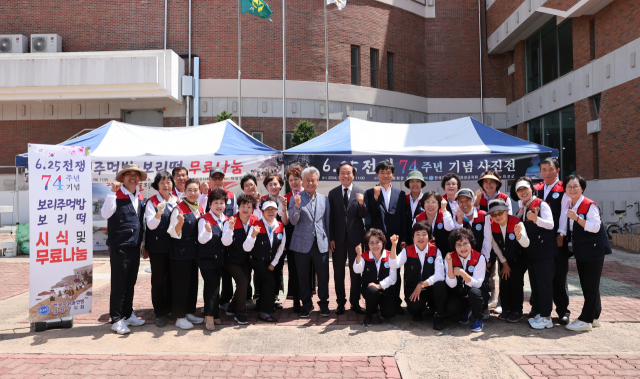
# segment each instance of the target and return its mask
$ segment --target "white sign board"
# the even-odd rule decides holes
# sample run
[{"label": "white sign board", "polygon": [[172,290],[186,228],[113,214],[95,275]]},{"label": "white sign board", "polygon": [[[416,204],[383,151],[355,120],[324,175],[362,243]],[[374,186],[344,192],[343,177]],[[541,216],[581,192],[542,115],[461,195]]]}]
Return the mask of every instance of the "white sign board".
[{"label": "white sign board", "polygon": [[29,144],[29,167],[30,185],[29,198],[30,240],[30,271],[29,318],[31,322],[42,321],[64,317],[90,313],[92,308],[93,238],[91,208],[92,190],[90,149],[83,147]]}]

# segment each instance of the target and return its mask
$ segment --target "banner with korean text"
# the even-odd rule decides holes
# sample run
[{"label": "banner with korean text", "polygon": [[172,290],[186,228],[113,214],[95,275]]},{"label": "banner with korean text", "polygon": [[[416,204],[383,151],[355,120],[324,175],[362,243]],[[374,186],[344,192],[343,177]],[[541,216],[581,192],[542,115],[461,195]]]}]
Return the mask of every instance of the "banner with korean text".
[{"label": "banner with korean text", "polygon": [[91,209],[92,187],[90,150],[86,147],[30,144],[28,165],[30,182],[29,199],[30,241],[30,271],[29,318],[31,322],[43,321],[88,313],[92,310],[93,239]]},{"label": "banner with korean text", "polygon": [[208,181],[210,170],[214,167],[220,167],[225,174],[224,188],[237,194],[242,193],[239,184],[242,177],[247,174],[253,174],[257,178],[261,193],[266,191],[262,185],[263,180],[268,174],[280,172],[283,164],[281,155],[217,155],[195,156],[186,155],[180,156],[147,156],[119,157],[93,157],[91,165],[92,169],[93,197],[92,202],[94,227],[106,227],[107,222],[102,217],[100,211],[105,198],[116,175],[125,164],[136,164],[148,174],[147,181],[139,183],[139,189],[146,200],[157,192],[150,187],[157,173],[164,171],[172,172],[173,168],[182,167],[187,169],[189,178],[199,179],[201,182]]}]

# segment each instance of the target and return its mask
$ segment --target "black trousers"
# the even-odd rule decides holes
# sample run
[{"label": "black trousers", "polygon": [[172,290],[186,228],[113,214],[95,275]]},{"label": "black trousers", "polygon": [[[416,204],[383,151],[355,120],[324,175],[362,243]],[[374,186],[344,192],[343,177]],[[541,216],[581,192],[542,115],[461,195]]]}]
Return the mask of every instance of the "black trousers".
[{"label": "black trousers", "polygon": [[149,252],[149,256],[152,273],[151,278],[151,295],[154,312],[157,317],[165,317],[172,309],[172,304],[173,292],[170,270],[170,262],[169,253],[159,253]]},{"label": "black trousers", "polygon": [[390,319],[396,315],[396,301],[394,292],[386,292],[383,290],[379,290],[372,286],[368,286],[362,293],[366,306],[365,311],[365,315],[371,317],[380,308],[380,313],[383,318]]},{"label": "black trousers", "polygon": [[231,274],[227,271],[225,267],[223,267],[221,273],[222,284],[221,285],[221,291],[219,300],[220,304],[230,303],[232,299],[233,295],[233,283]]},{"label": "black trousers", "polygon": [[284,260],[284,255],[286,254],[287,263],[288,271],[288,281],[287,296],[293,296],[295,302],[299,301],[299,282],[295,257],[295,252],[289,249],[285,249],[283,256],[281,258],[281,262],[285,261]]},{"label": "black trousers", "polygon": [[318,277],[318,296],[319,298],[318,305],[322,307],[328,305],[329,291],[328,292],[329,272],[329,256],[328,252],[320,252],[316,241],[314,241],[310,251],[306,253],[295,252],[295,259],[299,283],[299,296],[302,301],[302,306],[310,310],[312,307],[312,300],[310,286],[311,279],[309,274],[312,262]]},{"label": "black trousers", "polygon": [[276,279],[274,272],[269,270],[267,266],[262,268],[254,267],[254,283],[256,290],[259,289],[260,297],[258,301],[257,308],[259,312],[270,314],[274,312],[275,308]]},{"label": "black trousers", "polygon": [[532,300],[532,308],[538,311],[541,317],[551,317],[553,297],[553,279],[555,272],[555,257],[537,258],[527,257],[527,265],[532,293],[536,295]]},{"label": "black trousers", "polygon": [[238,315],[246,315],[247,287],[249,283],[250,268],[248,264],[238,265],[229,263],[225,265],[226,270],[229,272],[236,284],[236,289],[228,310],[234,312]]},{"label": "black trousers", "polygon": [[509,278],[505,280],[502,276],[502,264],[498,262],[500,281],[499,288],[500,290],[499,295],[501,304],[503,311],[516,312],[522,314],[523,310],[524,292],[523,294],[524,280],[524,275],[527,269],[527,265],[523,257],[515,261],[507,261],[511,270]]},{"label": "black trousers", "polygon": [[482,320],[484,316],[484,310],[487,307],[490,296],[489,292],[476,288],[469,288],[467,292],[467,297],[464,297],[457,288],[448,290],[447,311],[451,314],[461,314],[470,308],[475,319],[479,319]]},{"label": "black trousers", "polygon": [[415,288],[407,289],[405,287],[405,301],[407,304],[408,311],[414,316],[421,316],[426,304],[429,303],[429,307],[435,309],[438,315],[443,315],[445,310],[447,299],[447,287],[444,281],[438,281],[432,286],[427,287],[420,292],[420,298],[416,301],[411,301],[410,298]]},{"label": "black trousers", "polygon": [[333,258],[334,281],[337,300],[338,305],[344,306],[346,303],[346,299],[345,278],[347,270],[345,266],[348,257],[350,284],[349,301],[352,307],[359,307],[360,295],[360,275],[355,273],[353,270],[353,266],[356,256],[355,248],[346,237],[343,245],[336,245],[332,258]]},{"label": "black trousers", "polygon": [[604,260],[604,258],[601,260],[588,262],[576,261],[580,282],[582,288],[584,299],[584,303],[581,314],[578,318],[581,321],[588,323],[592,323],[594,319],[599,319],[602,310],[600,293],[599,289]]},{"label": "black trousers", "polygon": [[552,284],[553,286],[553,301],[556,307],[556,311],[559,317],[563,317],[566,314],[571,314],[568,308],[569,304],[569,297],[567,280],[567,276],[569,269],[569,256],[565,245],[559,248],[559,253],[555,258],[555,271]]},{"label": "black trousers", "polygon": [[223,269],[221,268],[199,268],[204,282],[203,290],[204,306],[204,316],[212,316],[215,318],[219,318],[219,293],[220,281]]},{"label": "black trousers", "polygon": [[284,291],[284,287],[283,272],[285,257],[287,252],[288,251],[284,250],[277,265],[275,267],[273,273],[275,279],[276,285],[276,291],[274,297],[281,291],[285,292]]},{"label": "black trousers", "polygon": [[137,279],[140,262],[140,247],[115,247],[110,249],[111,281],[110,306],[110,315],[113,322],[129,318],[133,312],[132,304],[134,295],[134,289]]},{"label": "black trousers", "polygon": [[198,267],[195,259],[191,260],[171,260],[171,271],[173,291],[173,306],[172,315],[176,318],[185,318],[187,314],[196,314],[196,307],[198,287]]}]

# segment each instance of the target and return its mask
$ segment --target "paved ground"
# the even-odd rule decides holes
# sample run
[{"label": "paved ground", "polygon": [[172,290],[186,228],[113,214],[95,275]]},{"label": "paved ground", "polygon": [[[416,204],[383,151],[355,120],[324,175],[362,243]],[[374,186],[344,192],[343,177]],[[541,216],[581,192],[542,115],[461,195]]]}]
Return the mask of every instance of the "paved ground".
[{"label": "paved ground", "polygon": [[628,377],[635,378],[640,377],[640,355],[586,355],[582,356],[578,355],[543,355],[517,356],[510,356],[520,367],[526,373],[535,379],[578,378],[582,379],[601,378],[613,378]]},{"label": "paved ground", "polygon": [[[121,336],[111,333],[108,321],[109,271],[108,256],[95,256],[93,314],[76,317],[74,329],[33,333],[25,321],[27,313],[28,257],[0,259],[0,355],[0,368],[2,379],[14,377],[70,376],[83,367],[91,378],[114,375],[143,376],[159,370],[172,377],[216,377],[208,371],[215,371],[220,376],[239,373],[231,370],[259,358],[259,365],[268,369],[256,371],[256,375],[280,375],[281,369],[266,363],[273,360],[293,377],[354,376],[349,359],[369,364],[354,372],[361,376],[384,377],[377,363],[380,357],[384,363],[395,359],[401,378],[524,378],[541,376],[566,375],[565,369],[551,363],[562,365],[566,361],[586,371],[567,377],[597,377],[594,371],[585,370],[587,366],[599,371],[598,363],[611,369],[616,363],[622,371],[605,374],[623,377],[640,372],[636,365],[640,351],[640,256],[617,251],[606,260],[602,281],[603,327],[587,333],[572,333],[557,325],[552,330],[538,331],[530,329],[524,320],[517,324],[502,323],[492,316],[482,333],[471,333],[468,326],[448,320],[444,332],[434,332],[430,320],[420,323],[412,322],[409,316],[399,316],[368,328],[362,327],[360,317],[349,311],[344,316],[324,318],[315,313],[309,320],[300,321],[290,310],[291,301],[284,301],[285,310],[279,312],[280,321],[276,326],[256,322],[257,313],[250,313],[254,325],[237,326],[224,316],[225,324],[211,333],[199,326],[186,332],[171,326],[156,328],[150,300],[150,274],[143,272],[149,261],[142,261],[134,304],[139,316],[147,319],[148,325],[133,329],[131,335]],[[573,264],[569,280],[573,318],[579,314],[582,294]],[[182,367],[202,365],[205,361],[204,366],[229,367],[226,371],[220,369],[184,372]],[[313,361],[313,371],[293,370],[300,364],[290,358],[300,359],[307,364]],[[395,377],[395,371],[383,364],[385,377]],[[122,371],[102,373],[102,369],[110,365]],[[336,357],[340,357],[340,370],[323,372],[324,368],[337,370]],[[577,364],[572,361],[580,358],[596,360],[597,364],[587,360]],[[13,372],[21,367],[31,373]],[[330,308],[334,311],[336,305],[332,296]],[[251,376],[253,371],[243,371],[241,375]],[[634,368],[618,364],[622,360]]]}]

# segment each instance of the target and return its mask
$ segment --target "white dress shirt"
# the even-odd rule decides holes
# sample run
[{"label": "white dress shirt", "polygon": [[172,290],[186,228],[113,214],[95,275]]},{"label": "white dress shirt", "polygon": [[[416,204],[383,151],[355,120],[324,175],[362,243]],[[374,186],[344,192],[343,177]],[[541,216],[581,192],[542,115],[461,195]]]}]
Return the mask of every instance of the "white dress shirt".
[{"label": "white dress shirt", "polygon": [[[175,229],[178,223],[178,219],[177,218],[180,213],[177,207],[175,208],[174,208],[171,214],[170,223],[168,230],[168,232],[172,238],[181,239],[182,235],[182,228],[180,232],[181,233],[177,233]],[[191,209],[193,215],[195,216],[196,220],[200,217],[201,214],[200,214],[199,210],[195,210]]]},{"label": "white dress shirt", "polygon": [[[463,283],[467,286],[471,288],[480,288],[484,280],[486,269],[486,260],[480,257],[476,265],[471,279],[468,283],[463,280]],[[453,279],[449,277],[448,272],[448,264],[445,264],[445,281],[447,285],[451,288],[455,288],[457,284],[457,278],[455,274]],[[467,257],[463,259],[463,258],[458,255],[463,267],[461,268],[465,271],[468,263],[468,262],[471,257],[471,252]],[[458,254],[455,251],[450,254]]]},{"label": "white dress shirt", "polygon": [[380,185],[381,189],[381,194],[383,197],[387,211],[389,211],[390,202],[390,198],[392,189],[392,185],[390,185],[388,190],[384,190],[386,189]]},{"label": "white dress shirt", "polygon": [[452,200],[448,198],[448,196],[447,195],[447,200],[450,206],[451,210],[451,214],[454,215],[456,214],[458,209],[459,209],[458,205],[456,201],[452,201]]},{"label": "white dress shirt", "polygon": [[[521,246],[525,248],[529,246],[530,242],[523,223],[519,221],[519,223],[515,225],[521,225],[522,229],[520,233],[522,237],[518,241]],[[506,261],[500,248],[493,237],[493,232],[492,234],[492,246],[494,251],[502,264]],[[504,225],[505,226],[500,225],[501,233],[502,231],[503,241],[507,242],[506,232],[508,224]]]},{"label": "white dress shirt", "polygon": [[[199,243],[204,244],[210,241],[213,235],[213,231],[207,231],[205,226],[207,221],[202,217],[198,222],[198,239]],[[223,214],[219,217],[214,214],[212,210],[207,213],[211,214],[214,219],[220,227],[223,233],[230,227],[227,221],[227,217]]]},{"label": "white dress shirt", "polygon": [[[590,206],[586,217],[584,230],[588,232],[595,233],[599,232],[601,224],[601,220],[598,207],[594,205]],[[573,211],[577,212],[578,209],[584,198],[583,194],[572,208]],[[569,227],[572,232],[573,230],[574,220],[569,220]],[[566,212],[562,216],[561,214],[561,218],[567,218]],[[579,215],[580,218],[584,218],[584,216]]]},{"label": "white dress shirt", "polygon": [[[208,205],[208,194],[201,193],[201,194],[198,200],[199,203],[205,210]],[[234,215],[237,214],[238,210],[236,199],[236,196],[231,197],[233,198],[228,198],[227,201],[229,201],[233,202],[233,210],[232,214]]]},{"label": "white dress shirt", "polygon": [[[542,201],[540,204],[540,208],[537,219],[535,223],[538,226],[545,229],[551,230],[554,228],[554,224],[553,215],[550,206],[546,202]],[[521,217],[519,216],[520,219],[528,220],[526,216],[528,209],[525,209],[524,213]],[[528,208],[534,199],[533,197],[525,206]]]},{"label": "white dress shirt", "polygon": [[[391,267],[391,260],[389,260],[389,276],[381,281],[379,283],[383,290],[395,284],[397,280],[397,276],[396,269]],[[353,265],[353,269],[356,274],[363,274],[365,266],[365,261],[363,257],[360,257],[360,262],[358,263],[357,257]],[[380,260],[376,261],[375,260],[378,276],[383,257],[384,259],[387,255],[387,251],[383,249]],[[375,259],[373,253],[367,251],[362,254],[370,254],[370,259]]]},{"label": "white dress shirt", "polygon": [[[146,226],[151,230],[155,230],[158,226],[161,220],[161,219],[155,217],[157,213],[156,208],[150,198],[146,203],[145,210],[145,216]],[[166,202],[169,210],[172,211],[177,204],[177,200],[171,193],[169,201],[165,201],[163,197],[159,193],[155,195],[160,202]]]},{"label": "white dress shirt", "polygon": [[[117,200],[116,192],[110,191],[107,195],[104,203],[101,209],[101,214],[104,219],[108,219],[115,213],[116,209],[116,198]],[[128,195],[132,203],[135,212],[138,213],[139,192],[137,186],[135,193],[129,192],[124,185],[119,188],[126,195]]]},{"label": "white dress shirt", "polygon": [[[243,248],[246,252],[250,252],[254,247],[256,239],[252,235],[254,227],[255,226],[251,226],[249,230],[247,238],[243,244]],[[278,263],[283,253],[286,242],[286,234],[283,229],[282,235],[282,239],[271,265],[276,266]],[[273,232],[269,233],[268,228],[266,231],[271,245],[273,245],[274,232],[278,225],[278,221],[274,218],[272,223],[270,223],[262,216],[262,220],[265,227],[270,226]]]},{"label": "white dress shirt", "polygon": [[[233,236],[234,230],[230,228],[228,222],[224,223],[227,225],[223,231],[223,234],[221,240],[224,246],[230,246],[233,242]],[[242,223],[242,225],[244,229],[248,236],[249,236],[249,228],[250,230],[249,222],[250,218],[248,219],[246,224],[241,222],[241,220],[238,216],[236,219],[236,223]]]},{"label": "white dress shirt", "polygon": [[408,194],[410,203],[411,211],[412,218],[415,213],[415,210],[420,202],[421,198],[423,197],[423,193],[421,191],[417,199],[414,199],[411,193]]},{"label": "white dress shirt", "polygon": [[[436,282],[444,280],[444,264],[442,256],[440,251],[438,248],[436,255],[434,263],[434,274],[426,280],[429,286],[433,286]],[[407,259],[406,249],[403,249],[400,253],[395,259],[390,259],[390,267],[394,269],[398,269],[406,263]],[[420,273],[422,274],[425,258],[429,248],[429,244],[427,244],[424,251],[419,249],[418,245],[414,245],[417,254],[420,261],[421,267]]]},{"label": "white dress shirt", "polygon": [[[185,192],[181,192],[176,188],[174,188],[175,194],[176,194],[178,199],[178,203],[182,201],[183,198],[186,198],[186,194]],[[185,189],[186,191],[186,188]]]},{"label": "white dress shirt", "polygon": [[[443,209],[443,225],[445,230],[447,231],[451,231],[455,229],[455,225],[452,217],[450,213],[446,209]],[[431,223],[432,231],[434,231],[436,226],[437,214],[434,216],[432,220],[428,220],[430,219],[424,210],[426,221]],[[414,218],[412,226],[416,224],[416,219]]]},{"label": "white dress shirt", "polygon": [[[485,216],[483,235],[484,233],[484,237],[481,252],[488,261],[490,257],[492,236],[490,221],[490,217],[487,212]],[[474,228],[473,220],[478,217],[478,211],[476,207],[473,207],[473,212],[465,215],[471,225],[472,228]],[[457,219],[454,219],[455,229],[463,228],[463,225],[457,223]]]}]

